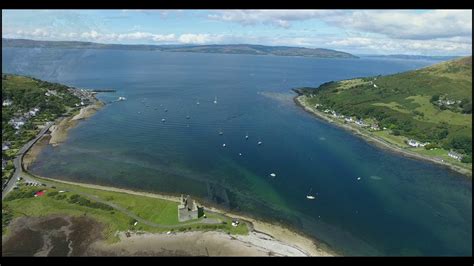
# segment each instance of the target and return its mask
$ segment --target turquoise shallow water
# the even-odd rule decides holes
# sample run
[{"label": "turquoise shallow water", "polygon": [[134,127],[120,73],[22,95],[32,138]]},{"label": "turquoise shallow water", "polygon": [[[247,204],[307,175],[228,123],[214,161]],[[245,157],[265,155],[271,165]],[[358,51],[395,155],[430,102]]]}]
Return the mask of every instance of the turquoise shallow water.
[{"label": "turquoise shallow water", "polygon": [[[106,103],[123,95],[127,101],[109,104],[94,116],[75,127],[63,145],[45,148],[32,168],[38,174],[63,179],[175,194],[188,193],[208,202],[263,219],[280,222],[321,240],[342,253],[352,255],[472,255],[472,183],[467,178],[438,166],[383,151],[340,129],[316,119],[294,105],[290,88],[304,86],[316,86],[326,81],[373,75],[393,73],[423,67],[436,61],[365,58],[356,60],[285,57],[103,50],[3,49],[2,66],[4,72],[17,73],[84,88],[117,88],[116,94],[98,94]],[[311,202],[305,198],[311,187],[317,199]],[[217,104],[212,103],[217,96]]]}]

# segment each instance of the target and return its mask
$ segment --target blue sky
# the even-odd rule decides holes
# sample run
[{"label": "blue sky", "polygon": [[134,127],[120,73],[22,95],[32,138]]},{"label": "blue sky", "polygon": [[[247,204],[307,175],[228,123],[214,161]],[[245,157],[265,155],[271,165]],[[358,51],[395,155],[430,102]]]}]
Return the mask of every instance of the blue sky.
[{"label": "blue sky", "polygon": [[269,45],[282,45],[334,49],[357,54],[407,54],[430,55],[470,55],[472,48],[472,10],[2,10],[2,38],[25,38],[39,40],[68,40],[131,44],[222,44],[243,43]]}]

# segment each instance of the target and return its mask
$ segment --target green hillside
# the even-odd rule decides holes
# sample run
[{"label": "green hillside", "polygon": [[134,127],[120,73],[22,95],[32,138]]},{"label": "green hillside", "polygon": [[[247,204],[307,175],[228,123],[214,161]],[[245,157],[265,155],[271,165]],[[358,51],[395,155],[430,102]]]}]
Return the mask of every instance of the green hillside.
[{"label": "green hillside", "polygon": [[318,89],[306,88],[296,89],[296,91],[307,96],[307,102],[312,106],[318,105],[317,109],[321,111],[332,110],[340,114],[377,123],[382,128],[387,128],[382,135],[387,139],[396,139],[398,135],[401,139],[413,139],[424,143],[429,142],[430,144],[424,147],[426,151],[435,149],[454,150],[464,155],[463,162],[471,162],[472,158],[472,56],[441,63],[418,70],[405,72],[392,75],[362,78],[324,83]]},{"label": "green hillside", "polygon": [[268,55],[281,56],[298,56],[320,58],[359,58],[351,54],[335,50],[319,48],[292,47],[284,46],[270,46],[246,44],[207,45],[136,45],[114,44],[105,44],[88,42],[70,41],[42,41],[23,39],[10,39],[2,38],[2,47],[42,48],[87,49],[108,49],[131,50],[161,51],[166,52],[186,52],[207,53],[230,54]]}]

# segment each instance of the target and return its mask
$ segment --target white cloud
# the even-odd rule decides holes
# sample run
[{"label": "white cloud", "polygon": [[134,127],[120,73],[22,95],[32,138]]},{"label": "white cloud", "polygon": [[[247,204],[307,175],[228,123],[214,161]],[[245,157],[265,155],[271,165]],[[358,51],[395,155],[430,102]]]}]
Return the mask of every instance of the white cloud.
[{"label": "white cloud", "polygon": [[370,33],[382,34],[389,37],[403,39],[430,39],[472,35],[472,10],[433,10],[423,13],[419,13],[409,10],[371,10],[367,11],[359,10],[353,11],[323,10],[228,10],[224,11],[218,11],[208,15],[208,18],[218,20],[238,23],[242,25],[250,25],[265,24],[285,28],[291,28],[291,22],[318,19],[327,23],[345,30],[350,29]]},{"label": "white cloud", "polygon": [[350,37],[346,38],[335,39],[327,42],[328,47],[331,47],[335,49],[349,50],[354,52],[365,53],[390,54],[394,53],[432,55],[465,55],[470,54],[472,47],[472,43],[466,42],[458,42],[447,40],[401,40],[385,38],[361,37]]},{"label": "white cloud", "polygon": [[342,14],[343,11],[331,10],[226,10],[224,11],[219,11],[208,15],[208,18],[216,20],[235,22],[244,25],[268,24],[279,27],[290,28],[290,21],[298,21],[325,17],[333,15]]},{"label": "white cloud", "polygon": [[344,28],[349,28],[365,32],[381,34],[392,38],[421,40],[462,36],[468,36],[472,35],[472,10],[435,10],[420,14],[409,11],[379,10],[377,11],[357,11],[341,16],[327,17],[323,19],[331,24]]},{"label": "white cloud", "polygon": [[[405,39],[395,38],[378,33],[348,32],[342,35],[328,34],[308,34],[307,30],[285,34],[286,30],[276,35],[262,35],[250,33],[244,34],[227,34],[191,33],[177,34],[173,33],[161,34],[142,31],[134,31],[122,33],[104,32],[98,29],[83,31],[58,32],[47,28],[35,28],[31,30],[5,28],[1,36],[5,38],[22,38],[42,40],[63,40],[86,41],[105,43],[126,43],[167,44],[232,44],[239,43],[292,46],[333,49],[353,53],[366,53],[389,54],[397,53],[408,54],[443,55],[464,55],[471,54],[472,48],[472,37],[459,35],[452,36],[446,35],[440,35],[434,39]],[[288,26],[287,20],[277,21],[281,27]],[[399,23],[388,19],[379,23]],[[432,35],[438,27],[433,26]],[[337,23],[335,20],[330,23]],[[357,25],[353,27],[362,27]],[[412,29],[413,33],[417,31]]]},{"label": "white cloud", "polygon": [[214,43],[218,43],[222,41],[223,35],[200,34],[182,34],[178,39],[179,43],[192,44],[199,44]]}]

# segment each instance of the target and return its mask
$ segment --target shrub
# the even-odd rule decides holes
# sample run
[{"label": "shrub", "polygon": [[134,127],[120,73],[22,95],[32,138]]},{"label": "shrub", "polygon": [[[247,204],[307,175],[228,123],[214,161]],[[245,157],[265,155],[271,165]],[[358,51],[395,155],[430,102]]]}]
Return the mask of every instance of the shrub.
[{"label": "shrub", "polygon": [[472,163],[472,156],[470,155],[466,155],[462,157],[461,162],[466,163]]}]

